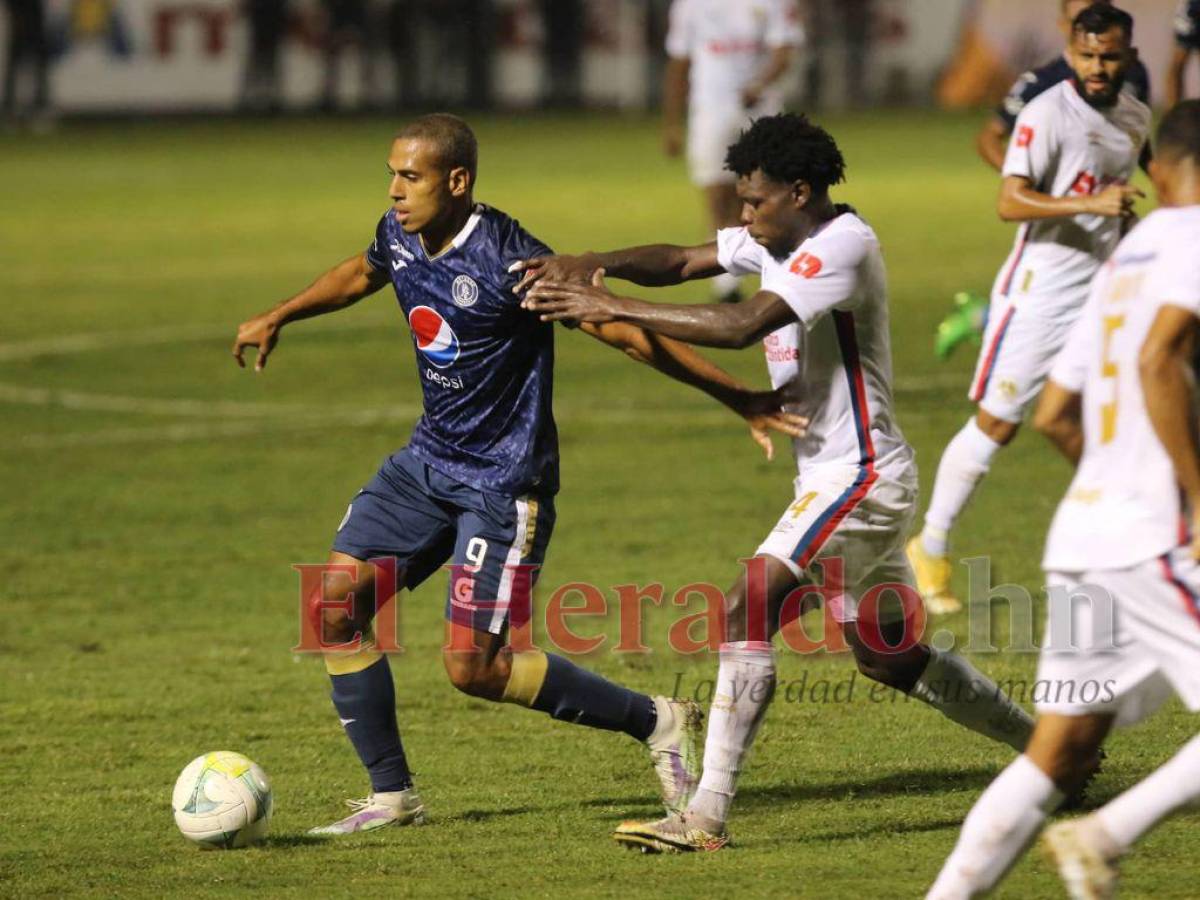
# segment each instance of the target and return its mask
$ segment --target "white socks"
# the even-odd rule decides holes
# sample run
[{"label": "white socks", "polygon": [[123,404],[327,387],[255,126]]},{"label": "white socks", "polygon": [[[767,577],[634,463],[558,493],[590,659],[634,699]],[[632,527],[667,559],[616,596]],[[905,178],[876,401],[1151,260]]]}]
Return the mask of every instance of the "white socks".
[{"label": "white socks", "polygon": [[1018,752],[1023,751],[1033,730],[1034,720],[999,689],[997,685],[960,656],[929,647],[931,658],[925,670],[909,695],[928,704],[956,723],[996,741],[1005,743]]},{"label": "white socks", "polygon": [[724,643],[720,649],[720,661],[715,692],[710,709],[703,764],[703,772],[698,791],[687,810],[688,819],[699,828],[714,834],[723,832],[742,763],[753,742],[774,692],[776,678],[773,652],[770,642],[746,642]]},{"label": "white socks", "polygon": [[927,900],[960,900],[980,896],[995,886],[1039,831],[1048,815],[1061,803],[1063,797],[1048,776],[1023,754],[1006,768],[981,796],[966,818],[957,844],[927,896]]},{"label": "white socks", "polygon": [[965,507],[977,485],[990,469],[991,461],[1002,445],[994,441],[978,427],[973,416],[946,447],[939,462],[932,497],[921,536],[924,550],[932,556],[946,556],[948,552],[948,535],[959,515]]},{"label": "white socks", "polygon": [[1200,799],[1200,736],[1196,736],[1171,759],[1146,778],[1107,804],[1092,816],[1111,840],[1115,854],[1122,854],[1155,825],[1182,808]]}]

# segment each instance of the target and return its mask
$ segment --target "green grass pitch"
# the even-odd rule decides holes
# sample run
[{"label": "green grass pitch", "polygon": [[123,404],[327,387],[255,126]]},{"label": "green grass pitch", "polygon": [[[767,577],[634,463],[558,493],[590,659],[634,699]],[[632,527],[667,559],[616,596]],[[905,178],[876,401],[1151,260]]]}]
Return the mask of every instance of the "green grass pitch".
[{"label": "green grass pitch", "polygon": [[[387,199],[384,163],[392,123],[384,121],[72,125],[50,138],[0,137],[0,485],[0,736],[0,894],[159,896],[664,896],[918,897],[933,879],[974,799],[1011,756],[910,702],[871,703],[861,681],[849,703],[775,702],[730,821],[737,848],[706,858],[646,858],[620,850],[607,835],[620,818],[655,815],[655,784],[643,750],[624,737],[569,727],[523,710],[473,701],[453,692],[440,666],[442,576],[404,600],[405,654],[393,660],[403,735],[434,824],[337,843],[309,842],[303,831],[338,814],[342,798],[365,794],[366,782],[333,712],[321,663],[289,652],[297,633],[297,562],[321,562],[348,499],[408,434],[419,400],[410,344],[389,291],[337,316],[290,327],[263,376],[237,369],[228,354],[236,323],[301,287],[328,265],[365,247]],[[768,466],[735,420],[706,400],[578,334],[560,332],[557,397],[565,483],[540,597],[566,582],[727,585],[790,499],[792,471],[786,451]],[[926,495],[941,447],[966,418],[970,351],[942,365],[931,356],[931,333],[955,289],[987,290],[1012,238],[991,212],[996,180],[970,149],[975,119],[917,112],[824,118],[847,152],[850,182],[838,192],[877,227],[890,268],[899,420],[918,451]],[[568,251],[654,240],[701,241],[700,204],[680,165],[662,159],[650,119],[506,117],[476,121],[483,151],[478,198],[508,211],[554,246]],[[992,556],[997,577],[1039,590],[1041,540],[1069,472],[1040,439],[1027,433],[1004,455],[963,521],[956,552]],[[170,818],[170,788],[179,769],[202,750],[236,749],[261,762],[274,781],[277,808],[269,843],[244,852],[201,853],[180,838]],[[1126,897],[1195,896],[1195,814],[1166,823],[1126,861]],[[666,614],[649,618],[653,655],[594,654],[585,664],[644,691],[694,690],[715,673],[715,658],[665,653]],[[1094,797],[1109,798],[1167,758],[1196,728],[1176,703],[1150,723],[1116,737]],[[1033,853],[1018,865],[999,895],[1014,898],[1061,896],[1050,869]],[[780,678],[843,681],[854,671],[847,657],[781,655]],[[1035,656],[986,653],[974,661],[994,677],[1032,677]],[[761,352],[715,354],[738,375],[765,384]],[[670,292],[670,297],[706,299],[704,287]],[[947,623],[961,641],[968,625],[962,616]]]}]

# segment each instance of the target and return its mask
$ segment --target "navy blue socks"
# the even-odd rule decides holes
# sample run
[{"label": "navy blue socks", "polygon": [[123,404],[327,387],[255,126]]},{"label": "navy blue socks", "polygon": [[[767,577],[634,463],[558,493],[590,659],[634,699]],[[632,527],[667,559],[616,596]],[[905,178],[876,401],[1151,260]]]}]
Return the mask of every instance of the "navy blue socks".
[{"label": "navy blue socks", "polygon": [[412,787],[412,781],[397,725],[393,679],[387,659],[382,658],[358,672],[330,676],[333,688],[331,696],[341,722],[361,761],[368,771],[373,791],[379,793],[401,791]]}]

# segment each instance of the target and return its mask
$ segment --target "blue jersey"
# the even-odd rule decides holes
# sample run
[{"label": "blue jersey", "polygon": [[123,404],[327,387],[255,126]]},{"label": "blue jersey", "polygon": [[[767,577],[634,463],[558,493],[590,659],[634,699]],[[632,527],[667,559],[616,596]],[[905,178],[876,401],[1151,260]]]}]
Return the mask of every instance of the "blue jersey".
[{"label": "blue jersey", "polygon": [[[1014,127],[1017,117],[1028,103],[1056,85],[1073,77],[1074,72],[1065,56],[1060,56],[1052,62],[1022,74],[1014,84],[1005,99],[996,109],[996,116],[1004,121],[1010,133]],[[1135,60],[1128,70],[1126,76],[1126,89],[1130,89],[1140,101],[1149,105],[1150,91],[1149,74],[1141,60]]]},{"label": "blue jersey", "polygon": [[1200,0],[1180,0],[1175,19],[1174,28],[1175,37],[1179,46],[1191,50],[1200,50]]},{"label": "blue jersey", "polygon": [[424,413],[416,425],[409,444],[410,451],[437,471],[476,489],[513,495],[556,492],[558,487],[558,434],[552,412],[553,326],[520,308],[520,299],[511,292],[519,277],[507,271],[514,261],[551,254],[547,246],[525,232],[515,220],[496,210],[478,204],[464,228],[442,252],[430,258],[419,236],[406,234],[390,209],[380,220],[366,257],[371,267],[388,273],[411,331],[423,393]]}]

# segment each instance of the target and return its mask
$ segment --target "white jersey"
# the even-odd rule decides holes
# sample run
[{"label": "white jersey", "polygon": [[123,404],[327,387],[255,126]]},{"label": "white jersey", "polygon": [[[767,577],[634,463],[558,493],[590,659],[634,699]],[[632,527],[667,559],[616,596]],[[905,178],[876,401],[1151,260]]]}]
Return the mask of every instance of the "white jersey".
[{"label": "white jersey", "polygon": [[761,274],[762,290],[779,295],[796,314],[798,321],[769,335],[764,342],[772,386],[796,385],[798,400],[787,409],[810,419],[807,435],[793,441],[797,464],[802,477],[813,467],[824,465],[859,466],[900,482],[915,481],[914,456],[895,421],[891,386],[892,377],[886,273],[877,236],[849,207],[839,207],[840,213],[782,260],[775,259],[742,228],[722,229],[718,234],[719,264],[733,275]]},{"label": "white jersey", "polygon": [[[1133,174],[1145,144],[1152,115],[1148,107],[1124,90],[1111,108],[1096,109],[1083,100],[1071,80],[1056,85],[1029,103],[1018,116],[1002,170],[1004,176],[1027,177],[1035,190],[1056,197],[1095,194],[1113,183],[1126,184]],[[1020,227],[1013,249],[997,277],[992,295],[1019,301],[1023,295],[1036,295],[1031,304],[1048,317],[1077,314],[1091,279],[1119,241],[1121,219],[1091,215],[1078,216],[1027,222]]]},{"label": "white jersey", "polygon": [[[673,0],[670,10],[666,49],[669,57],[690,60],[690,105],[693,112],[742,111],[741,90],[759,75],[766,65],[772,49],[802,44],[804,36],[796,0]],[[782,98],[777,87],[771,87],[759,105],[776,109],[781,108]]]},{"label": "white jersey", "polygon": [[1059,506],[1049,534],[1044,561],[1047,570],[1068,572],[1129,567],[1159,556],[1187,541],[1179,490],[1173,466],[1148,417],[1138,372],[1139,351],[1161,306],[1179,306],[1200,316],[1200,270],[1195,257],[1200,244],[1200,206],[1155,210],[1124,239],[1096,279],[1086,305],[1049,377],[1062,387],[1082,393],[1085,444],[1082,458],[1068,493]]}]

